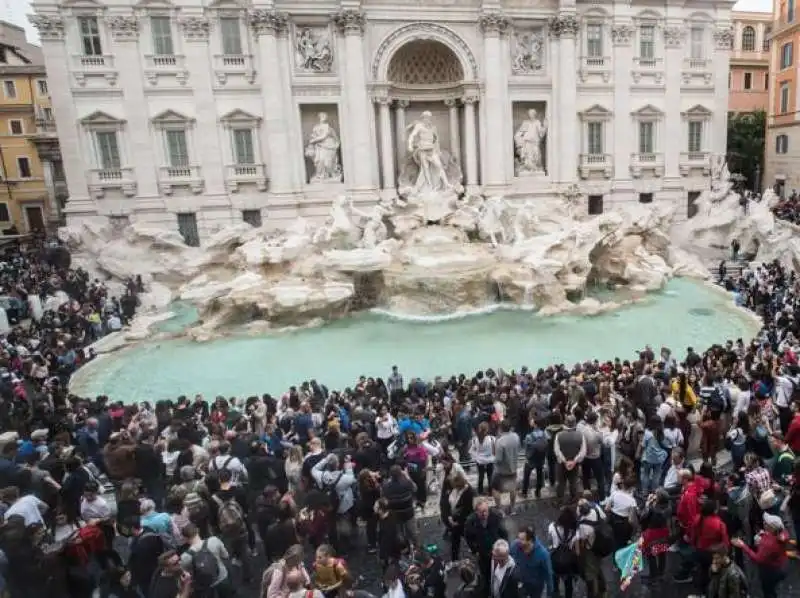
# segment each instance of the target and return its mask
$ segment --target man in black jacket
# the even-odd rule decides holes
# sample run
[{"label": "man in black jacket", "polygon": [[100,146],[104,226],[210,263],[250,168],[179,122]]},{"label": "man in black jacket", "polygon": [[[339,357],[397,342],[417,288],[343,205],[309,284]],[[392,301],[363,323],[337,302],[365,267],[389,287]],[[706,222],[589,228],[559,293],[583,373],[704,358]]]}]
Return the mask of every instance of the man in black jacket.
[{"label": "man in black jacket", "polygon": [[495,509],[491,508],[488,498],[482,497],[476,503],[475,512],[467,518],[464,530],[464,538],[468,546],[477,559],[485,589],[489,590],[492,555],[492,550],[496,541],[500,539],[508,540],[508,533],[503,524],[503,515]]}]

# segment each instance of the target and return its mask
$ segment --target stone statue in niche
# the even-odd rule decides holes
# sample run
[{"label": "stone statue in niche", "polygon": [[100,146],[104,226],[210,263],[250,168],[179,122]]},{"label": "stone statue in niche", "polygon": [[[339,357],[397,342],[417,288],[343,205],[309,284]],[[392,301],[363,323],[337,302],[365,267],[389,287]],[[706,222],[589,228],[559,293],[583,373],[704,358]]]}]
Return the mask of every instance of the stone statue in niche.
[{"label": "stone statue in niche", "polygon": [[[428,111],[424,111],[419,119],[408,126],[407,149],[409,159],[403,173],[403,178],[411,182],[409,191],[415,194],[454,190],[460,184],[460,170],[448,153],[441,149],[438,131],[432,120],[432,114]],[[456,178],[451,176],[447,166],[454,166],[458,173]]]},{"label": "stone statue in niche", "polygon": [[513,38],[512,61],[512,73],[517,74],[525,75],[528,74],[536,74],[542,71],[543,67],[543,57],[544,39],[541,31],[517,32]]},{"label": "stone statue in niche", "polygon": [[296,53],[297,57],[296,61],[297,69],[302,72],[315,73],[327,73],[331,72],[333,63],[333,57],[330,39],[327,35],[327,30],[304,28],[300,33],[296,42]]},{"label": "stone statue in niche", "polygon": [[536,109],[529,109],[528,114],[528,119],[522,122],[514,136],[514,140],[517,157],[517,176],[528,176],[543,172],[542,147],[547,134],[547,124],[539,118]]},{"label": "stone statue in niche", "polygon": [[304,153],[312,162],[314,169],[311,179],[311,183],[324,182],[342,182],[342,171],[339,162],[339,154],[340,142],[337,132],[328,122],[328,114],[322,111],[318,116],[319,121],[313,128]]}]

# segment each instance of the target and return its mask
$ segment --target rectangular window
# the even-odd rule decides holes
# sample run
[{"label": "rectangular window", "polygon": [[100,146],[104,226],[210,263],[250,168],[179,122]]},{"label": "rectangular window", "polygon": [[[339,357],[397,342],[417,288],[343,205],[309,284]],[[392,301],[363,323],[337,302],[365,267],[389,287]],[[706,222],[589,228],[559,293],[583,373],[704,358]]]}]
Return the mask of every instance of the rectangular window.
[{"label": "rectangular window", "polygon": [[701,60],[705,58],[704,29],[701,27],[692,27],[690,31],[690,56],[692,59]]},{"label": "rectangular window", "polygon": [[252,132],[250,129],[237,129],[233,131],[234,151],[235,163],[239,165],[247,165],[254,164],[255,162]]},{"label": "rectangular window", "polygon": [[648,204],[653,202],[653,193],[640,193],[639,196],[639,203]]},{"label": "rectangular window", "polygon": [[589,122],[587,125],[587,150],[588,154],[593,155],[604,154],[603,133],[603,122]]},{"label": "rectangular window", "polygon": [[244,222],[249,224],[254,227],[258,228],[262,226],[262,217],[261,210],[242,210],[242,218]]},{"label": "rectangular window", "polygon": [[2,46],[0,46],[0,63],[4,63],[3,64],[7,63],[7,51],[6,47]]},{"label": "rectangular window", "polygon": [[82,46],[83,55],[88,56],[102,56],[102,47],[99,29],[98,21],[96,17],[80,17],[78,20]]},{"label": "rectangular window", "polygon": [[220,26],[222,45],[222,53],[229,56],[233,55],[237,56],[243,54],[242,45],[240,22],[238,18],[225,17],[220,19]]},{"label": "rectangular window", "polygon": [[31,167],[29,158],[25,157],[17,157],[17,162],[18,168],[19,178],[24,179],[31,178]]},{"label": "rectangular window", "polygon": [[598,58],[603,56],[603,26],[600,24],[587,24],[587,57],[594,57]]},{"label": "rectangular window", "polygon": [[699,209],[696,203],[702,193],[699,191],[689,191],[687,194],[687,218],[690,219],[696,215]]},{"label": "rectangular window", "polygon": [[765,73],[764,78],[764,89],[767,90],[769,89],[769,81],[770,77],[769,73]]},{"label": "rectangular window", "polygon": [[10,217],[10,212],[7,203],[0,203],[0,221],[5,222],[10,222],[11,218]]},{"label": "rectangular window", "polygon": [[743,88],[746,90],[750,90],[752,87],[752,73],[746,72],[744,75]]},{"label": "rectangular window", "polygon": [[23,135],[23,126],[22,121],[17,119],[12,119],[14,120],[9,120],[9,127],[11,135]]},{"label": "rectangular window", "polygon": [[780,86],[780,105],[779,112],[784,113],[788,112],[789,105],[790,101],[790,91],[788,82],[783,82]]},{"label": "rectangular window", "polygon": [[49,93],[47,82],[48,81],[40,79],[41,80],[37,80],[38,96],[47,96]]},{"label": "rectangular window", "polygon": [[640,28],[639,56],[643,59],[655,59],[655,26],[651,25],[645,25]]},{"label": "rectangular window", "polygon": [[601,215],[603,212],[603,195],[588,195],[588,215]]},{"label": "rectangular window", "polygon": [[781,47],[781,69],[790,68],[793,62],[793,42],[788,42]]},{"label": "rectangular window", "polygon": [[181,213],[177,215],[178,226],[179,232],[183,238],[186,245],[196,247],[200,245],[196,214],[192,213]]},{"label": "rectangular window", "polygon": [[53,112],[52,108],[46,107],[42,109],[42,116],[45,121],[52,122],[54,119]]},{"label": "rectangular window", "polygon": [[173,40],[172,35],[171,22],[169,17],[151,17],[150,22],[153,46],[153,54],[157,56],[172,56],[174,52]]},{"label": "rectangular window", "polygon": [[639,154],[650,154],[654,153],[654,122],[641,122],[639,125]]},{"label": "rectangular window", "polygon": [[791,23],[794,20],[795,4],[794,0],[787,0],[787,13],[786,11],[787,18],[787,22]]},{"label": "rectangular window", "polygon": [[13,99],[17,98],[17,93],[16,86],[14,81],[6,80],[8,81],[4,81],[4,91],[6,98]]},{"label": "rectangular window", "polygon": [[166,133],[167,151],[169,164],[172,167],[185,167],[189,165],[188,148],[186,134],[185,130],[168,130]]},{"label": "rectangular window", "polygon": [[690,121],[688,124],[688,152],[702,152],[702,139],[703,121]]},{"label": "rectangular window", "polygon": [[97,156],[100,168],[107,170],[115,170],[121,168],[121,161],[117,137],[117,133],[113,131],[96,132]]}]

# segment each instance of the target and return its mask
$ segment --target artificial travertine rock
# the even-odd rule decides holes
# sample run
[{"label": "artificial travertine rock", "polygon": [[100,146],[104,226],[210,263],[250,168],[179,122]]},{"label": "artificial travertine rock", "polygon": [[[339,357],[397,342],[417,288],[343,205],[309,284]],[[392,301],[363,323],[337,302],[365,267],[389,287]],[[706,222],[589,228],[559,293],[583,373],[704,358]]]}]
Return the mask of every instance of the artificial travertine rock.
[{"label": "artificial travertine rock", "polygon": [[[561,199],[516,201],[501,197],[455,199],[448,197],[432,211],[412,200],[383,201],[370,207],[357,206],[344,195],[333,200],[330,216],[318,224],[299,218],[277,234],[242,223],[216,232],[201,249],[186,247],[178,235],[134,223],[121,233],[93,224],[61,230],[61,238],[69,245],[77,262],[96,272],[120,278],[141,273],[147,285],[148,318],[167,309],[170,300],[177,299],[197,306],[201,320],[188,335],[196,339],[209,339],[234,326],[263,329],[252,322],[262,322],[268,328],[306,325],[347,315],[351,310],[377,307],[419,315],[440,315],[486,307],[499,302],[510,302],[546,313],[598,314],[615,307],[614,303],[579,302],[588,284],[598,283],[644,290],[658,290],[674,275],[707,277],[703,264],[669,237],[675,206],[670,204],[632,205],[594,217],[575,217],[581,202],[566,203]],[[752,238],[770,236],[764,215]],[[719,235],[720,228],[708,224],[709,236]],[[731,221],[723,232],[728,235],[737,226]]]}]

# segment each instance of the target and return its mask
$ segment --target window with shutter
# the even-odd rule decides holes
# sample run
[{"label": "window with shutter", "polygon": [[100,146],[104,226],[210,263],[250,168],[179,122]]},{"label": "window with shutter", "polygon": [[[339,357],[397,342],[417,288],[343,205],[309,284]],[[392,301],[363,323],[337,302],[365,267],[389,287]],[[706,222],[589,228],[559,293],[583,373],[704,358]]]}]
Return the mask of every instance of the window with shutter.
[{"label": "window with shutter", "polygon": [[639,123],[639,154],[648,154],[653,153],[654,143],[654,123],[650,122]]},{"label": "window with shutter", "polygon": [[655,58],[655,27],[652,25],[645,25],[640,28],[640,58],[647,59],[651,59]]},{"label": "window with shutter", "polygon": [[702,121],[690,121],[688,124],[688,152],[702,152],[702,131],[703,125]]},{"label": "window with shutter", "polygon": [[603,122],[589,122],[587,125],[587,135],[588,139],[587,150],[589,155],[598,155],[604,153],[603,134]]},{"label": "window with shutter", "polygon": [[97,17],[80,17],[78,21],[82,44],[82,48],[84,56],[102,56],[102,47]]},{"label": "window with shutter", "polygon": [[220,26],[222,45],[222,51],[224,55],[229,56],[243,55],[240,23],[238,18],[226,17],[220,18]]},{"label": "window with shutter", "polygon": [[235,160],[237,165],[249,165],[255,163],[252,132],[250,129],[237,129],[233,131],[234,149],[234,154]]},{"label": "window with shutter", "polygon": [[188,148],[186,134],[185,130],[167,130],[165,133],[166,137],[169,165],[173,167],[185,167],[189,165]]},{"label": "window with shutter", "polygon": [[598,58],[603,56],[603,26],[600,24],[587,24],[587,56]]},{"label": "window with shutter", "polygon": [[112,131],[102,131],[95,134],[99,164],[102,169],[117,169],[121,168],[121,162],[117,137],[117,133]]},{"label": "window with shutter", "polygon": [[170,17],[152,17],[150,21],[153,46],[153,53],[158,56],[173,56],[174,50]]}]

